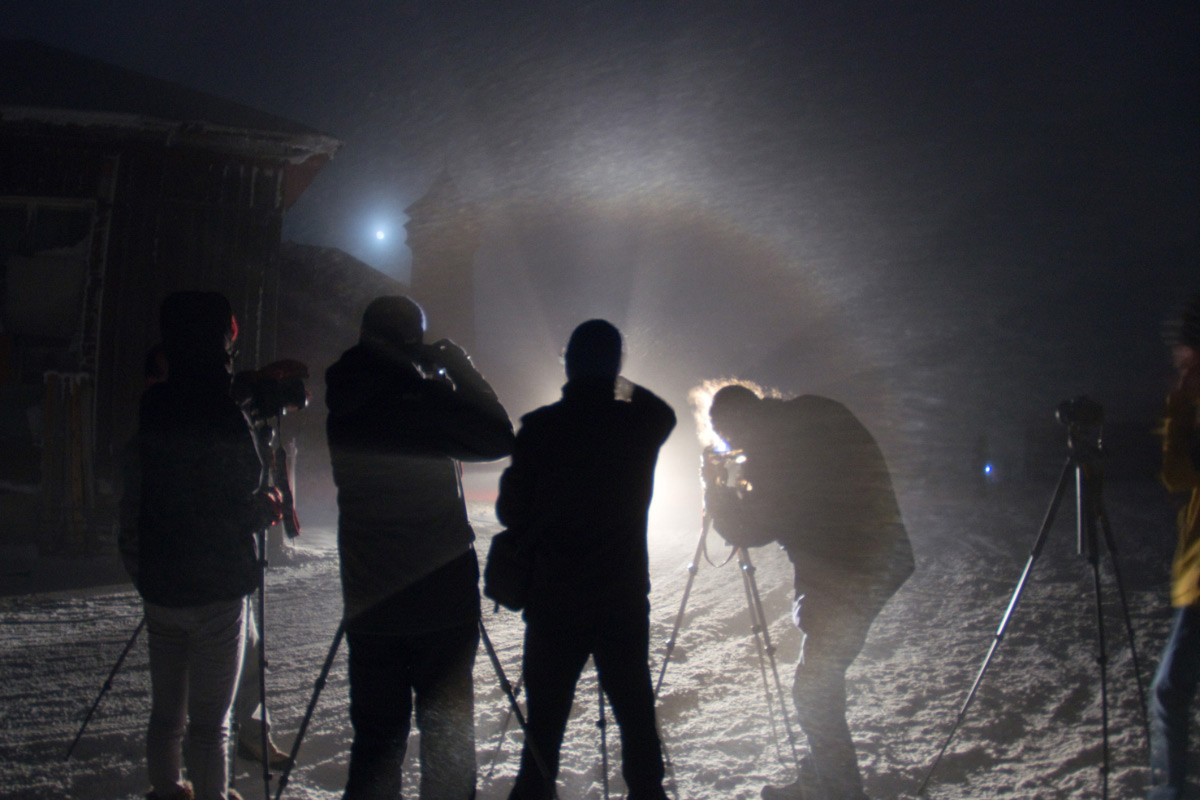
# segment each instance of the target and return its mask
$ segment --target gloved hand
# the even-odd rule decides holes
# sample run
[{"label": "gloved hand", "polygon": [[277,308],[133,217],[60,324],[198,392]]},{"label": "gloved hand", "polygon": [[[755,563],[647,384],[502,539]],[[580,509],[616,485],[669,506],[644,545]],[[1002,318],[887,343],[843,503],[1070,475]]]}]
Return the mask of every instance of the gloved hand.
[{"label": "gloved hand", "polygon": [[465,368],[475,370],[469,356],[463,348],[449,339],[441,339],[429,347],[430,357],[438,363],[444,366],[453,374]]},{"label": "gloved hand", "polygon": [[267,528],[279,523],[283,518],[283,499],[279,490],[275,486],[257,491],[255,495],[259,521],[258,528]]}]

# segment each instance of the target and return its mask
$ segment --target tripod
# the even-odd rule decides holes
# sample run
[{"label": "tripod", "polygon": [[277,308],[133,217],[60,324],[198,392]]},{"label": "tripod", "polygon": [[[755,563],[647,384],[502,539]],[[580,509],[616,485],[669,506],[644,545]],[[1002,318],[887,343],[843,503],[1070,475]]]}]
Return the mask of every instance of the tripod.
[{"label": "tripod", "polygon": [[[279,800],[288,783],[291,771],[296,763],[298,753],[334,660],[345,634],[345,621],[339,625],[318,677],[290,753],[287,765],[278,783],[275,800]],[[514,688],[507,678],[493,644],[481,619],[478,624],[481,639],[499,682],[500,687],[505,695],[522,731],[528,736],[526,721],[517,701]],[[539,749],[531,742],[530,750],[535,763],[548,785],[552,798],[558,798],[546,764]]]},{"label": "tripod", "polygon": [[1093,576],[1101,699],[1103,763],[1101,769],[1102,797],[1108,797],[1109,753],[1107,675],[1107,659],[1100,563],[1101,548],[1098,535],[1103,534],[1103,544],[1108,553],[1128,638],[1147,738],[1146,701],[1130,618],[1113,535],[1102,498],[1103,474],[1099,460],[1103,452],[1100,431],[1103,413],[1098,404],[1083,397],[1060,404],[1058,418],[1068,426],[1068,455],[1048,509],[1025,566],[983,663],[946,739],[916,792],[922,794],[965,716],[995,653],[1004,636],[1034,565],[1041,553],[1068,485],[1073,477],[1075,493],[1077,553],[1087,560]]},{"label": "tripod", "polygon": [[137,639],[146,624],[146,619],[143,615],[123,649],[107,678],[103,684],[100,692],[91,706],[79,730],[64,756],[64,760],[69,760],[105,695],[112,687],[112,682]]},{"label": "tripod", "polygon": [[[277,492],[281,507],[281,520],[284,531],[290,540],[299,536],[300,530],[291,489],[286,450],[279,442],[283,439],[280,432],[284,409],[280,407],[274,417],[274,423],[265,418],[254,428],[261,450],[266,453],[268,487]],[[260,745],[264,798],[270,797],[270,783],[271,779],[268,719],[266,692],[266,671],[268,664],[266,652],[265,601],[266,571],[268,567],[267,546],[267,527],[261,527],[256,534],[259,573],[257,590],[258,598],[258,637],[257,644],[259,699],[261,712]],[[248,603],[247,613],[254,614],[253,604]]]},{"label": "tripod", "polygon": [[321,692],[324,688],[336,654],[345,634],[345,624],[340,622],[318,677],[314,684],[314,688],[293,744],[285,767],[278,782],[274,800],[279,800],[288,783],[291,771],[295,764],[300,747],[306,733]]},{"label": "tripod", "polygon": [[678,612],[675,618],[671,634],[666,643],[666,651],[653,694],[657,699],[676,643],[701,557],[714,567],[720,568],[736,557],[740,571],[754,638],[772,730],[772,736],[777,748],[781,752],[770,685],[767,673],[768,662],[780,701],[780,709],[793,761],[798,773],[800,761],[796,746],[796,738],[791,726],[775,657],[776,649],[771,640],[755,576],[756,570],[751,561],[747,548],[737,545],[728,558],[720,564],[714,564],[708,556],[706,540],[713,521],[706,508],[702,518],[701,530],[694,555],[687,567],[688,577]]}]

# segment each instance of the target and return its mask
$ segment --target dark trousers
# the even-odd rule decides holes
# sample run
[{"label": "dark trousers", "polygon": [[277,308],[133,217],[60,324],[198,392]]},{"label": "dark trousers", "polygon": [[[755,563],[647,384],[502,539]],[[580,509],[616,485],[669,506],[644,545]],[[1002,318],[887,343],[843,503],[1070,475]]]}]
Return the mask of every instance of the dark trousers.
[{"label": "dark trousers", "polygon": [[401,768],[405,755],[415,694],[416,721],[420,732],[421,800],[466,800],[474,796],[476,772],[472,673],[479,635],[476,622],[444,630],[411,636],[346,631],[349,650],[350,714],[354,732],[345,800],[398,800],[401,796]]},{"label": "dark trousers", "polygon": [[864,646],[871,624],[882,609],[890,591],[868,589],[857,592],[811,591],[797,600],[794,615],[805,635],[793,687],[793,697],[800,725],[808,740],[809,754],[804,763],[802,782],[818,788],[818,796],[832,800],[859,800],[865,797],[855,749],[847,721],[846,672]]},{"label": "dark trousers", "polygon": [[538,748],[552,780],[557,776],[561,746],[578,679],[589,655],[594,658],[600,685],[607,696],[620,730],[622,753],[622,773],[628,788],[628,800],[665,800],[662,749],[655,722],[654,701],[648,662],[649,622],[644,613],[618,627],[599,625],[585,629],[544,631],[531,624],[526,628],[523,672],[528,704],[528,736],[511,800],[543,800],[550,797],[550,787],[530,752],[530,740]]},{"label": "dark trousers", "polygon": [[1151,735],[1150,742],[1151,789],[1148,797],[1152,800],[1176,800],[1185,796],[1186,770],[1189,753],[1188,744],[1191,707],[1200,679],[1200,606],[1175,608],[1172,629],[1164,648],[1160,665],[1153,681],[1149,703]]}]

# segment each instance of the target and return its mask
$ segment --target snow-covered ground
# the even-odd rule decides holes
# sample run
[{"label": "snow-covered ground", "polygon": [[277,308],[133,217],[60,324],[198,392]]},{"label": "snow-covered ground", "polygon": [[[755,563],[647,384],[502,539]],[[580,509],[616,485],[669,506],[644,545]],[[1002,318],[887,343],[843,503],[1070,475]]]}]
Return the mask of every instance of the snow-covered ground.
[{"label": "snow-covered ground", "polygon": [[[866,648],[849,675],[851,721],[871,797],[911,797],[945,738],[991,643],[1036,535],[1052,487],[1024,484],[971,492],[929,489],[901,494],[918,557],[918,571],[877,620]],[[1066,502],[982,684],[924,796],[937,799],[1099,797],[1102,735],[1094,592],[1089,565],[1074,553],[1073,508]],[[0,796],[7,798],[132,798],[147,790],[143,746],[149,688],[145,642],[136,644],[69,762],[63,755],[141,614],[131,588],[0,599]],[[672,794],[680,798],[756,798],[763,783],[790,781],[791,768],[772,680],[771,697],[778,734],[775,738],[740,577],[734,564],[719,569],[702,562],[660,698],[659,719],[672,762]],[[290,747],[336,628],[341,609],[335,548],[329,532],[307,531],[297,558],[269,569],[267,592],[269,700],[281,746]],[[1150,484],[1111,484],[1108,499],[1145,683],[1150,679],[1167,626],[1165,572],[1174,537],[1171,511],[1161,490]],[[1144,794],[1146,751],[1130,653],[1111,572],[1104,567],[1112,799]],[[325,800],[341,796],[351,737],[344,652],[336,658],[284,796]],[[507,708],[491,666],[481,647],[476,672],[479,797],[505,798],[515,772],[520,736],[514,723],[502,734]],[[562,798],[603,797],[594,672],[588,669],[580,686],[563,750]],[[665,642],[678,609],[698,531],[652,530],[653,637]],[[752,551],[783,685],[789,688],[800,637],[790,622],[790,564],[777,547]],[[484,619],[511,679],[519,673],[521,625],[518,615],[488,610]],[[262,796],[261,773],[239,760],[235,784],[248,799]],[[615,726],[608,739],[611,795],[624,796]],[[482,553],[497,524],[485,504],[472,506]],[[715,561],[726,551],[718,536],[709,540]],[[657,677],[663,648],[656,647],[651,662]]]}]

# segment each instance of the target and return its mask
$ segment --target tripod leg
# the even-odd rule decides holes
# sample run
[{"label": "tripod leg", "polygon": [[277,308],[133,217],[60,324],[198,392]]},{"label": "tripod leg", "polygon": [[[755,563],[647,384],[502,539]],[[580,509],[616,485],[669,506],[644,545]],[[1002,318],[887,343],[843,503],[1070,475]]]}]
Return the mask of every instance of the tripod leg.
[{"label": "tripod leg", "polygon": [[[490,760],[489,769],[484,778],[485,781],[490,781],[493,775],[498,761],[499,755],[503,748],[504,740],[510,723],[513,717],[513,708],[510,706],[507,710],[497,735],[497,741]],[[522,674],[513,686],[513,691],[514,697],[520,695],[523,678]]]},{"label": "tripod leg", "polygon": [[557,800],[557,793],[554,779],[538,747],[529,735],[528,728],[524,715],[521,711],[511,684],[507,678],[489,635],[481,619],[479,623],[480,634],[487,654],[496,674],[501,688],[508,700],[511,708],[525,737],[526,745],[529,749],[532,757],[547,785],[551,798]]},{"label": "tripod leg", "polygon": [[702,529],[692,561],[687,565],[688,577],[680,606],[674,621],[672,632],[667,642],[664,658],[654,690],[654,697],[657,698],[662,685],[669,662],[675,646],[695,577],[698,571],[700,559],[704,551],[705,543],[709,522],[707,513],[702,522]]},{"label": "tripod leg", "polygon": [[[764,626],[754,602],[752,587],[753,577],[748,565],[747,556],[744,548],[738,548],[736,553],[743,581],[743,586],[747,603],[747,608],[751,618],[751,628],[759,663],[761,676],[771,725],[772,737],[781,760],[783,756],[780,745],[770,685],[767,674],[766,661],[763,642],[761,636]],[[784,701],[781,695],[781,707]]]},{"label": "tripod leg", "polygon": [[752,599],[752,613],[757,619],[756,625],[761,633],[764,645],[764,649],[768,659],[776,688],[779,697],[784,726],[795,766],[799,776],[800,760],[796,746],[796,737],[790,722],[785,693],[782,686],[775,657],[776,650],[772,642],[756,579],[756,568],[752,565],[748,552],[743,547],[739,562]]},{"label": "tripod leg", "polygon": [[602,780],[604,800],[609,800],[609,786],[608,775],[609,771],[607,743],[607,720],[605,710],[605,698],[603,688],[600,684],[598,672],[597,675],[597,682],[599,714],[597,724],[600,731]]},{"label": "tripod leg", "polygon": [[1089,560],[1093,575],[1098,654],[1097,659],[1100,675],[1102,730],[1102,764],[1101,768],[1102,798],[1108,798],[1108,780],[1110,759],[1109,748],[1108,702],[1107,681],[1107,654],[1103,607],[1102,587],[1098,556],[1094,553]]},{"label": "tripod leg", "polygon": [[1129,643],[1132,664],[1137,687],[1145,737],[1148,743],[1150,736],[1149,731],[1148,706],[1131,618],[1114,538],[1107,514],[1103,506],[1102,499],[1098,498],[1096,506],[1097,513],[1105,539],[1105,544],[1108,551],[1121,606],[1123,621]]},{"label": "tripod leg", "polygon": [[143,616],[130,637],[104,683],[99,694],[89,710],[79,730],[64,756],[64,760],[69,760],[89,723],[105,695],[111,688],[112,682],[145,625],[147,619]]},{"label": "tripod leg", "polygon": [[[268,564],[266,549],[266,528],[259,530],[258,538],[260,569],[258,593],[258,645],[260,710],[262,722],[260,738],[262,771],[264,790],[264,798],[270,797],[270,781],[272,777],[270,770],[270,751],[268,747],[269,737],[267,722],[268,718],[266,692],[266,671],[268,664],[266,656],[265,603],[265,575]],[[249,612],[254,613],[252,607]]]},{"label": "tripod leg", "polygon": [[324,687],[334,659],[345,633],[344,622],[339,624],[332,644],[329,650],[320,673],[314,685],[313,692],[289,755],[288,761],[280,778],[275,796],[275,800],[279,799],[288,783],[290,773],[296,762],[296,758],[316,706],[319,697]]},{"label": "tripod leg", "polygon": [[942,758],[963,720],[980,686],[993,657],[1004,636],[1033,567],[1042,551],[1074,468],[1074,459],[1069,457],[1063,468],[1051,501],[1022,573],[981,667],[967,696],[944,742],[916,791],[917,796],[923,793]]}]

